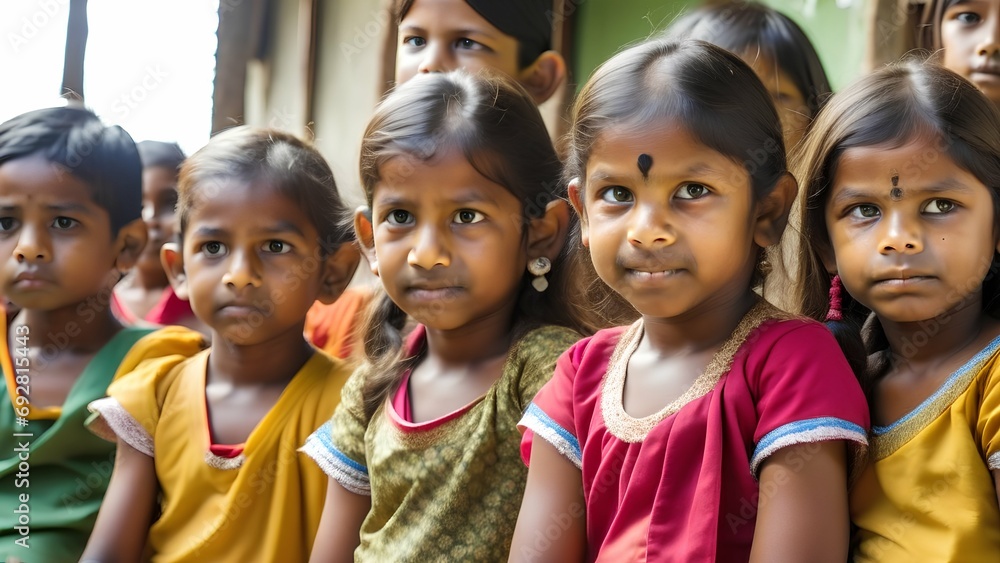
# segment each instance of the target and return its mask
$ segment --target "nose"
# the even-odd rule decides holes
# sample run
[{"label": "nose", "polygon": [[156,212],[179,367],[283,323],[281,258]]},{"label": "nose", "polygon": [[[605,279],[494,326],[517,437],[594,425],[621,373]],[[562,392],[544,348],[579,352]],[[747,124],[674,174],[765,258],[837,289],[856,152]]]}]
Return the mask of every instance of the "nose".
[{"label": "nose", "polygon": [[416,233],[414,243],[408,255],[408,264],[413,267],[429,270],[437,266],[446,267],[450,265],[450,253],[446,243],[446,237],[442,236],[433,225],[426,225]]},{"label": "nose", "polygon": [[441,40],[433,42],[429,42],[421,52],[421,59],[418,68],[418,73],[445,72],[451,68],[448,63],[449,57],[448,50]]},{"label": "nose", "polygon": [[651,248],[670,245],[676,242],[677,237],[666,216],[666,210],[660,208],[663,206],[650,204],[651,205],[638,205],[634,208],[633,216],[629,222],[627,235],[629,243],[635,246]]},{"label": "nose", "polygon": [[238,291],[246,287],[250,287],[259,288],[262,284],[262,279],[260,273],[260,265],[256,253],[244,251],[233,251],[230,259],[228,268],[222,280],[228,288]]},{"label": "nose", "polygon": [[916,254],[923,251],[923,243],[921,234],[915,221],[907,219],[903,213],[891,213],[882,221],[885,226],[879,247],[882,254],[894,253]]},{"label": "nose", "polygon": [[18,238],[17,244],[14,250],[14,255],[19,263],[27,262],[48,261],[51,257],[51,250],[48,239],[43,229],[39,229],[33,226],[25,224],[21,228]]},{"label": "nose", "polygon": [[983,31],[979,42],[976,47],[977,56],[990,57],[997,55],[1000,50],[1000,17],[995,14],[985,20],[982,26]]}]

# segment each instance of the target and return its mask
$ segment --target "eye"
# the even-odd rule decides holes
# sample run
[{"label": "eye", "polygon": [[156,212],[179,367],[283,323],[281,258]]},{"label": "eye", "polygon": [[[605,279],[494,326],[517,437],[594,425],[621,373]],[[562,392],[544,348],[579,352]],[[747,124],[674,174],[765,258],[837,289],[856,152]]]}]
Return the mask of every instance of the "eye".
[{"label": "eye", "polygon": [[53,222],[53,227],[60,230],[65,230],[71,228],[78,223],[76,220],[66,217],[57,217]]},{"label": "eye", "polygon": [[205,242],[201,247],[201,252],[208,256],[218,256],[223,255],[226,249],[225,245],[219,242],[215,241]]},{"label": "eye", "polygon": [[404,38],[403,44],[413,47],[417,47],[417,48],[425,46],[426,42],[425,38],[417,36],[412,36]]},{"label": "eye", "polygon": [[486,49],[482,44],[470,39],[466,38],[461,38],[456,41],[456,46],[458,49],[469,50],[475,50]]},{"label": "eye", "polygon": [[391,225],[405,225],[413,222],[413,218],[412,214],[406,211],[397,209],[389,212],[386,219]]},{"label": "eye", "polygon": [[610,203],[624,203],[633,201],[634,199],[632,192],[626,188],[619,186],[613,186],[605,189],[601,194],[601,199]]},{"label": "eye", "polygon": [[286,242],[276,240],[272,240],[265,243],[263,248],[265,252],[276,254],[284,254],[290,252],[292,248],[290,244],[284,243]]},{"label": "eye", "polygon": [[931,214],[945,214],[951,212],[956,206],[954,202],[942,199],[936,199],[931,201],[924,207],[923,212]]},{"label": "eye", "polygon": [[472,224],[477,223],[485,219],[485,216],[481,213],[471,210],[462,210],[457,212],[454,219],[457,223],[466,224]]},{"label": "eye", "polygon": [[972,25],[980,22],[982,18],[977,14],[973,12],[964,12],[956,15],[954,19],[959,22],[966,25]]},{"label": "eye", "polygon": [[9,231],[14,229],[18,224],[17,220],[12,217],[2,217],[0,220],[0,231]]},{"label": "eye", "polygon": [[707,187],[701,184],[693,183],[689,183],[682,185],[675,195],[680,199],[699,199],[708,195],[709,191]]},{"label": "eye", "polygon": [[875,205],[863,204],[854,207],[850,210],[849,214],[854,217],[859,218],[872,218],[880,216],[880,211]]}]

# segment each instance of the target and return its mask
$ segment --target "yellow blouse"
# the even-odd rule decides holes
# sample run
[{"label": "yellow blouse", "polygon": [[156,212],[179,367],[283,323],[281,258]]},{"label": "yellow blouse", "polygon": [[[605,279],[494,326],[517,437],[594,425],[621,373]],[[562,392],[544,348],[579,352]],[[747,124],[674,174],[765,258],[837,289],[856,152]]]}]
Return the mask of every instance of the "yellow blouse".
[{"label": "yellow blouse", "polygon": [[870,449],[871,461],[851,491],[850,504],[852,520],[859,529],[854,561],[873,562],[1000,561],[1000,508],[991,470],[1000,468],[1000,342],[1000,336],[948,378],[936,392],[910,413],[887,427],[874,426]]},{"label": "yellow blouse", "polygon": [[341,362],[318,350],[288,384],[276,403],[247,438],[242,454],[234,458],[220,457],[209,451],[210,441],[205,401],[205,379],[209,350],[186,360],[148,364],[118,381],[107,390],[110,398],[90,404],[117,436],[154,459],[160,489],[162,514],[150,529],[149,540],[153,563],[188,562],[307,561],[316,532],[325,499],[327,477],[320,468],[297,450],[315,428],[329,419],[340,400],[340,391],[351,370]]}]

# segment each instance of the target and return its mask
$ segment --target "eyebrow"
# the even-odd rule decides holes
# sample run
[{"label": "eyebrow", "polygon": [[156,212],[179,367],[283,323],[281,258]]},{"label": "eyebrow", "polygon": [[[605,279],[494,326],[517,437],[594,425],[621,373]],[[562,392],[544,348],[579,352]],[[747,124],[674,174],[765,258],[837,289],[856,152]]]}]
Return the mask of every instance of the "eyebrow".
[{"label": "eyebrow", "polygon": [[[484,190],[470,189],[462,192],[456,197],[448,199],[446,203],[458,205],[465,205],[479,203],[486,203],[495,206],[499,206],[499,204],[494,198],[487,196],[481,192]],[[397,196],[375,196],[372,206],[377,205],[381,207],[413,207],[416,205],[413,200],[405,197]]]},{"label": "eyebrow", "polygon": [[[946,193],[953,193],[957,192],[964,195],[973,193],[973,189],[969,186],[953,178],[948,178],[940,182],[930,185],[917,188],[908,188],[904,185],[902,185],[904,196],[911,194],[922,196],[934,195]],[[876,192],[874,189],[864,189],[849,187],[844,187],[832,200],[833,203],[844,201],[885,199],[885,194]]]},{"label": "eyebrow", "polygon": [[75,213],[89,215],[93,215],[93,210],[87,206],[82,204],[68,203],[66,204],[56,204],[47,206],[47,209],[51,211],[65,213]]},{"label": "eyebrow", "polygon": [[[492,39],[496,39],[496,36],[487,30],[471,28],[463,28],[457,29],[449,30],[449,34],[456,35],[477,35]],[[427,30],[421,26],[410,24],[405,25],[401,25],[398,29],[399,32],[406,32],[423,34],[427,34]]]},{"label": "eyebrow", "polygon": [[[261,229],[259,232],[271,235],[276,235],[288,233],[292,233],[304,238],[305,234],[293,223],[286,221],[278,221],[275,225]],[[214,227],[200,226],[193,230],[193,235],[201,237],[222,237],[228,235],[229,231],[223,228]]]},{"label": "eyebrow", "polygon": [[[638,176],[632,173],[620,174],[613,171],[608,171],[599,169],[589,176],[590,181],[620,183],[632,181],[636,181]],[[678,174],[680,176],[688,176],[709,175],[726,179],[727,175],[716,167],[704,162],[696,162]],[[654,177],[657,175],[650,169],[650,177]],[[652,168],[656,168],[655,162]]]}]

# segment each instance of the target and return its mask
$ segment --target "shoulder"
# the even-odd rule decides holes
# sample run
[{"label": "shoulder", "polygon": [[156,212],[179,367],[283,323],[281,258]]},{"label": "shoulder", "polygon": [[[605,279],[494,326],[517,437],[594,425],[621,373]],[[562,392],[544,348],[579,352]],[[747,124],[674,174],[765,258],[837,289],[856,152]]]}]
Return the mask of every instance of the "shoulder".
[{"label": "shoulder", "polygon": [[561,326],[548,325],[529,330],[516,344],[517,356],[532,358],[551,356],[557,356],[581,339],[581,335],[573,330]]},{"label": "shoulder", "polygon": [[190,357],[207,348],[207,343],[200,333],[183,327],[171,326],[150,332],[136,341],[131,347],[122,362],[117,372],[118,376],[136,369],[142,363],[161,358],[170,358],[171,362],[176,363],[185,358]]},{"label": "shoulder", "polygon": [[802,317],[789,315],[780,317],[769,319],[760,324],[747,338],[745,345],[749,350],[749,354],[762,354],[777,347],[804,354],[815,354],[817,350],[824,350],[832,346],[833,351],[839,350],[835,337],[825,325],[814,320]]}]

